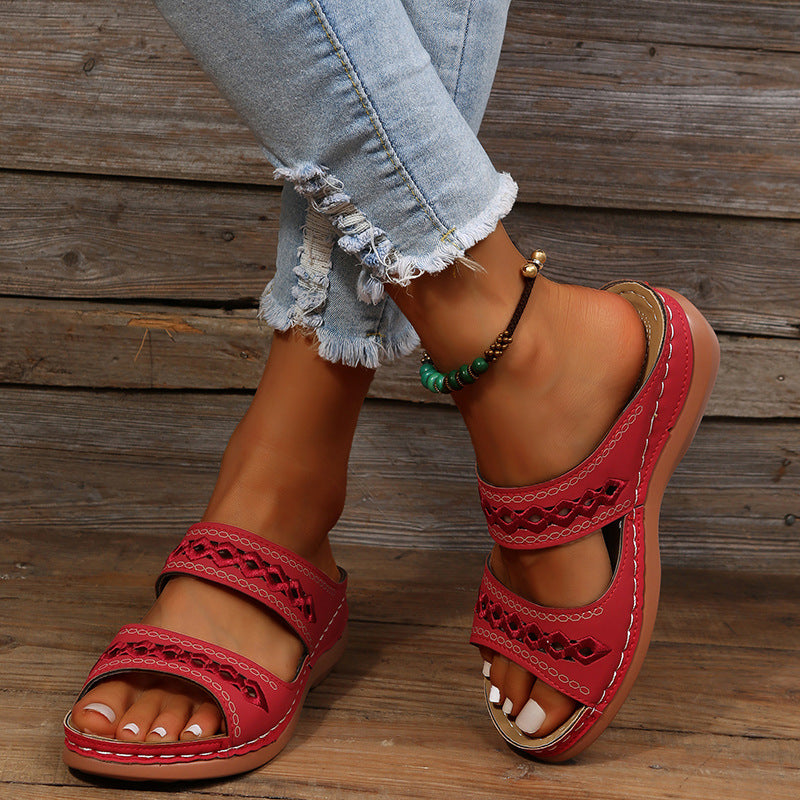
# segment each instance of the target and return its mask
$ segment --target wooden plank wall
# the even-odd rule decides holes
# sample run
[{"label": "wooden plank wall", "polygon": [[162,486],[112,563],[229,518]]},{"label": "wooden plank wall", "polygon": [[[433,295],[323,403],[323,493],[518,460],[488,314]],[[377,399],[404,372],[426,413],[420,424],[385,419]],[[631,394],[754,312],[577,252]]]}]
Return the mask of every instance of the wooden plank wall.
[{"label": "wooden plank wall", "polygon": [[[274,265],[279,196],[258,146],[147,0],[17,0],[0,5],[0,470],[0,517],[24,538],[48,527],[103,537],[109,526],[140,525],[167,535],[196,518],[209,491],[221,449],[257,380],[270,336],[252,311]],[[512,172],[520,183],[521,199],[507,224],[522,248],[545,247],[553,277],[596,285],[617,277],[639,277],[683,291],[707,313],[723,342],[723,371],[695,445],[677,474],[664,508],[664,556],[670,565],[796,571],[800,565],[800,281],[796,255],[800,250],[800,3],[674,1],[515,2],[497,80],[481,135],[497,166]],[[379,372],[357,436],[347,511],[336,532],[341,541],[428,547],[487,548],[471,480],[468,440],[452,407],[434,401],[415,384],[413,359]]]}]

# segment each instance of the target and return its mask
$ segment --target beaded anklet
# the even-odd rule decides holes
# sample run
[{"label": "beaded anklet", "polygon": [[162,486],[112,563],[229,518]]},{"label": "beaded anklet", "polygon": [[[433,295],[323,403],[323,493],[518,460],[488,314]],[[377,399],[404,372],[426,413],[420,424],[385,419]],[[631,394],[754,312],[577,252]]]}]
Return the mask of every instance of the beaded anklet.
[{"label": "beaded anklet", "polygon": [[445,374],[438,371],[428,353],[424,351],[419,372],[422,385],[431,392],[444,394],[459,390],[475,382],[505,351],[511,343],[514,331],[526,306],[536,277],[544,266],[546,255],[544,251],[536,250],[521,268],[524,279],[524,287],[519,301],[512,317],[506,329],[500,333],[482,355],[475,358],[470,364],[466,364]]}]

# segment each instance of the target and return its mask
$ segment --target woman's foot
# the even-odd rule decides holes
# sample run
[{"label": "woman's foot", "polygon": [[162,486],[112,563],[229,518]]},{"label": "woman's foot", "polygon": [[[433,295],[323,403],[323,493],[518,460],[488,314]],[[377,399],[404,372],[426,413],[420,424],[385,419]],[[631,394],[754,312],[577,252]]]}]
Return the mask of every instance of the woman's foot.
[{"label": "woman's foot", "polygon": [[[295,552],[337,581],[339,574],[326,535],[340,515],[345,496],[347,462],[358,413],[372,377],[372,371],[329,364],[317,358],[315,346],[301,336],[276,334],[267,367],[252,405],[234,433],[225,452],[217,484],[203,520],[237,526]],[[252,660],[283,680],[292,681],[305,652],[301,641],[277,616],[267,613],[242,596],[201,580],[183,576],[171,579],[142,622],[219,645]],[[99,683],[74,705],[71,724],[84,733],[134,742],[168,742],[208,737],[224,731],[224,721],[215,703],[195,685],[160,675],[134,673]]]},{"label": "woman's foot", "polygon": [[[637,312],[621,297],[604,291],[554,283],[540,275],[508,351],[473,385],[452,394],[470,432],[482,479],[497,486],[524,486],[556,477],[582,461],[598,444],[632,394],[642,371],[646,349],[644,329]],[[500,227],[468,253],[487,270],[473,273],[465,269],[417,279],[407,291],[393,291],[393,297],[415,327],[438,368],[445,372],[473,359],[506,325],[523,287],[519,268],[525,261]],[[610,581],[613,567],[600,532],[564,546],[535,551],[518,551],[495,547],[490,562],[497,578],[517,594],[545,606],[578,607],[600,598]],[[484,666],[494,687],[492,698],[529,734],[546,735],[568,719],[576,707],[575,702],[501,656],[483,648]]]},{"label": "woman's foot", "polygon": [[[493,368],[493,374],[478,393],[455,398],[471,432],[481,475],[487,482],[500,486],[524,486],[554,478],[582,461],[600,442],[634,391],[642,370],[646,350],[644,330],[637,312],[627,301],[617,295],[583,287],[558,285],[539,277],[534,298],[519,327],[514,343]],[[601,596],[611,581],[612,567],[601,531],[568,544],[534,551],[512,550],[496,546],[489,560],[497,578],[516,593],[541,605],[565,608],[585,606]],[[490,678],[498,705],[527,733],[543,736],[558,728],[576,709],[576,703],[510,661],[487,651],[482,654],[490,666]]]}]

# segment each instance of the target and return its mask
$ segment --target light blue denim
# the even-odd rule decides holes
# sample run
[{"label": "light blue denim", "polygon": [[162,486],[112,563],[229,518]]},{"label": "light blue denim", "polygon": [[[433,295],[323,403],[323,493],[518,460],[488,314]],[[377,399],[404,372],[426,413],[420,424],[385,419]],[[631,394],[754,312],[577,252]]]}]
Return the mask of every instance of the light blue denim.
[{"label": "light blue denim", "polygon": [[260,315],[280,331],[296,326],[316,333],[320,354],[328,360],[370,367],[411,351],[418,343],[417,335],[384,290],[386,281],[406,286],[414,277],[444,269],[491,232],[512,207],[517,186],[508,174],[497,173],[476,137],[496,71],[509,0],[190,0],[154,0],[166,19],[258,138],[279,176],[291,182],[283,191],[276,275],[262,296]]}]

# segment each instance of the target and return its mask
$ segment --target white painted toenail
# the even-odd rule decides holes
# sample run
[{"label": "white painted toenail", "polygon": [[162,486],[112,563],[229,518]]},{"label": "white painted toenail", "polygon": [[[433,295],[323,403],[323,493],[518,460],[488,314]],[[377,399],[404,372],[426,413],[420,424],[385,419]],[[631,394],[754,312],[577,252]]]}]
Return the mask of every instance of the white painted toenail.
[{"label": "white painted toenail", "polygon": [[501,697],[499,689],[495,686],[491,685],[488,699],[490,703],[496,704],[500,702],[500,697]]},{"label": "white painted toenail", "polygon": [[513,709],[513,704],[510,698],[506,698],[505,702],[503,703],[502,710],[506,716],[510,715]]},{"label": "white painted toenail", "polygon": [[114,723],[116,719],[116,714],[110,707],[102,703],[95,702],[87,705],[84,710],[91,710],[97,712],[107,719],[110,723]]},{"label": "white painted toenail", "polygon": [[159,726],[150,731],[151,734],[156,734],[161,738],[165,738],[167,734],[166,728]]},{"label": "white painted toenail", "polygon": [[482,673],[485,678],[489,679],[490,675],[491,663],[487,661],[483,661],[483,666]]},{"label": "white painted toenail", "polygon": [[189,726],[185,729],[184,733],[189,733],[199,737],[202,735],[202,730],[200,726],[196,723]]},{"label": "white painted toenail", "polygon": [[139,726],[135,723],[131,722],[123,726],[123,730],[131,732],[135,735],[139,734],[140,730]]},{"label": "white painted toenail", "polygon": [[546,713],[542,707],[532,699],[529,699],[516,718],[516,726],[525,733],[531,735],[538,731],[544,722],[546,717]]}]

